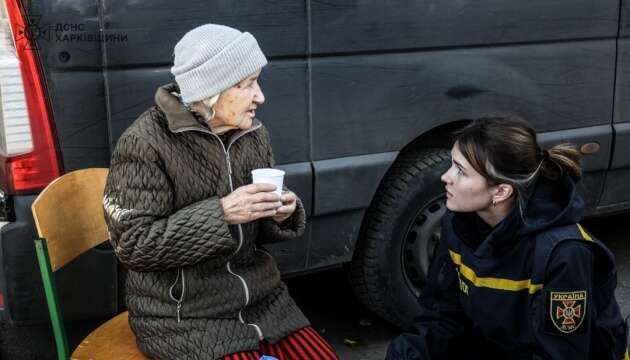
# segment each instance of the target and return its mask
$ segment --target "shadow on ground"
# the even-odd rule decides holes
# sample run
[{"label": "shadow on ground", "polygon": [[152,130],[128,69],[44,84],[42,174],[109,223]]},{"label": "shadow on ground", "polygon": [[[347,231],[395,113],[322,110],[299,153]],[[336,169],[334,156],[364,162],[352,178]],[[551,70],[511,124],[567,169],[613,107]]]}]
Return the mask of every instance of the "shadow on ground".
[{"label": "shadow on ground", "polygon": [[398,334],[399,330],[376,316],[359,303],[352,292],[342,269],[335,269],[319,273],[304,276],[287,280],[290,292],[311,322],[313,326],[337,351],[341,359],[348,360],[375,360],[384,358],[386,347],[390,339]]}]

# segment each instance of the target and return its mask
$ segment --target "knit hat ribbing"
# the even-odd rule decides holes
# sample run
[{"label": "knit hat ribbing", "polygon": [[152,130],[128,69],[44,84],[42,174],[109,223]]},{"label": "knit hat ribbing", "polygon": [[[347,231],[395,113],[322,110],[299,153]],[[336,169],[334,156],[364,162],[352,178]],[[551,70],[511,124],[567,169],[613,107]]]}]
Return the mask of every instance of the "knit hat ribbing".
[{"label": "knit hat ribbing", "polygon": [[226,25],[206,24],[191,30],[182,37],[175,47],[174,52],[174,64],[171,70],[180,89],[182,100],[188,104],[217,94],[235,85],[267,64],[267,60],[261,50],[255,38],[248,32],[243,33]]}]

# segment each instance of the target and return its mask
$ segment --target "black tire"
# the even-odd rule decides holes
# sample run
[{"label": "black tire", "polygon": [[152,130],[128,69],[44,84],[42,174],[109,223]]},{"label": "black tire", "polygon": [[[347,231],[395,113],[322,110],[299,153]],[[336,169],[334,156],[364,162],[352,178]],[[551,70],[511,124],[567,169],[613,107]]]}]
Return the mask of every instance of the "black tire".
[{"label": "black tire", "polygon": [[395,325],[405,328],[418,312],[417,298],[426,278],[429,264],[440,238],[440,220],[445,211],[444,198],[444,188],[439,177],[450,167],[450,152],[443,149],[423,149],[401,155],[391,167],[380,185],[364,220],[359,241],[352,261],[347,268],[349,280],[359,300],[382,318]]}]

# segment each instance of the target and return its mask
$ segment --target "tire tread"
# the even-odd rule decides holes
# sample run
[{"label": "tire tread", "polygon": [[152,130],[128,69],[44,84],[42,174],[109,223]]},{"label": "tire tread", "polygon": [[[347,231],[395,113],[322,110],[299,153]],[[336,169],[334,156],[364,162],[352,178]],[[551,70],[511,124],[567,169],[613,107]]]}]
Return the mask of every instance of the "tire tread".
[{"label": "tire tread", "polygon": [[377,244],[383,240],[382,229],[387,222],[388,213],[396,206],[412,180],[423,173],[427,169],[437,165],[446,160],[450,159],[450,152],[444,149],[431,148],[418,150],[401,155],[390,168],[379,186],[365,217],[361,232],[361,236],[356,248],[353,260],[347,267],[348,278],[356,296],[367,307],[386,320],[398,326],[402,325],[388,309],[385,303],[382,290],[378,285],[378,251]]}]

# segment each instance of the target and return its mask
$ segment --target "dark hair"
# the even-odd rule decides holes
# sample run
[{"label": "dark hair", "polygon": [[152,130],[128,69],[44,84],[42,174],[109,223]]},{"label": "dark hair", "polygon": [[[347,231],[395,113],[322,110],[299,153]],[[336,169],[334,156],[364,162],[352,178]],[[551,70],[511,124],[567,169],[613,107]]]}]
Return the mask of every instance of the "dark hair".
[{"label": "dark hair", "polygon": [[475,120],[457,133],[455,139],[460,151],[473,168],[493,184],[506,183],[514,187],[517,201],[522,200],[524,190],[540,176],[553,180],[560,178],[565,172],[576,179],[581,176],[580,153],[573,145],[567,143],[555,145],[550,150],[545,150],[538,144],[535,131],[523,120],[515,116],[489,117]]}]

